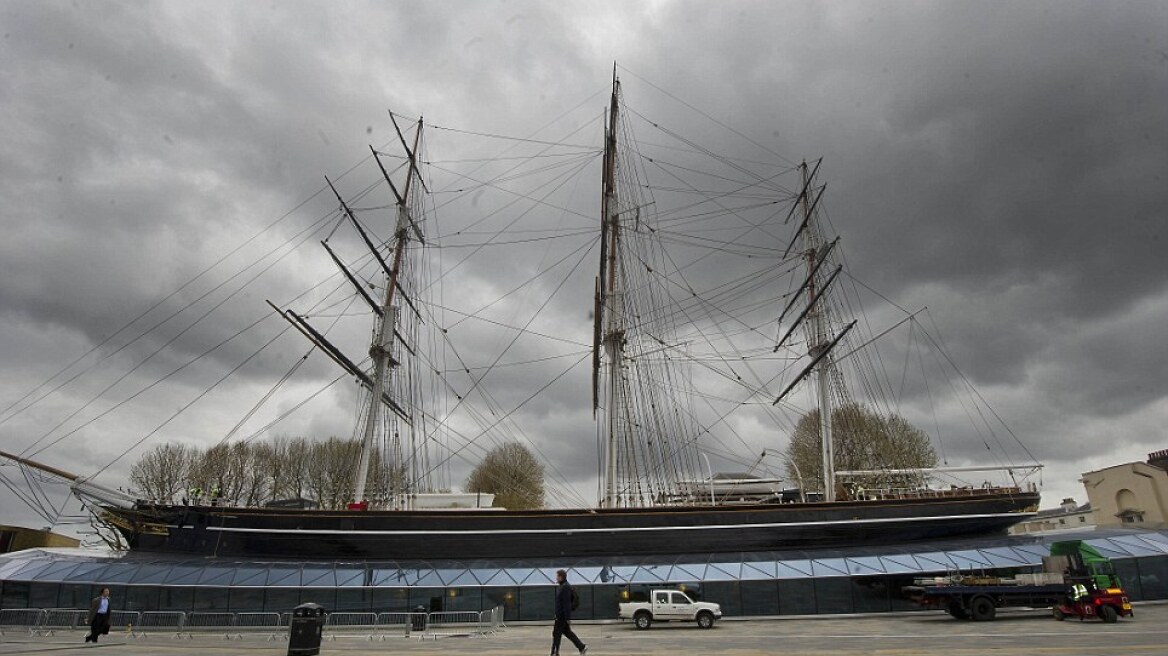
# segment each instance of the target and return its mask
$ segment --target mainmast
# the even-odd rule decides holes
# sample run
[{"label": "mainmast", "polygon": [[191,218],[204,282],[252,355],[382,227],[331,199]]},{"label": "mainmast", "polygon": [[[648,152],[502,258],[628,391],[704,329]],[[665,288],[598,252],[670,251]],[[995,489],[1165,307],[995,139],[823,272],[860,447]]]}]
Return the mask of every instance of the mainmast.
[{"label": "mainmast", "polygon": [[803,162],[800,166],[802,189],[800,205],[803,216],[804,255],[807,261],[809,276],[807,290],[808,308],[809,356],[818,361],[812,372],[819,409],[819,431],[821,447],[825,501],[835,501],[834,464],[831,418],[832,414],[830,391],[830,378],[833,365],[827,328],[827,316],[825,304],[820,302],[816,276],[827,250],[815,222],[811,220],[813,209],[809,199],[810,179],[807,163]]},{"label": "mainmast", "polygon": [[[423,124],[419,118],[413,149],[406,145],[399,128],[398,133],[409,159],[409,171],[404,189],[400,195],[383,167],[381,169],[396,198],[397,204],[397,217],[394,232],[395,243],[391,268],[387,272],[386,291],[373,341],[369,352],[373,365],[371,393],[364,429],[364,433],[353,498],[359,504],[364,502],[368,475],[381,413],[383,392],[388,388],[391,371],[390,364],[395,364],[391,356],[394,348],[397,322],[397,308],[395,304],[395,293],[400,286],[399,277],[402,270],[403,254],[410,238],[411,228],[421,240],[421,234],[410,213],[409,204],[411,191],[418,181],[415,156],[420,140]],[[400,463],[393,462],[394,467],[390,477],[391,481],[400,481]],[[397,455],[400,451],[399,444],[390,444],[390,453]],[[396,499],[403,490],[390,490],[391,497]],[[380,159],[374,151],[374,156],[381,167]],[[391,118],[397,130],[396,121],[391,112]],[[398,440],[396,435],[391,439]]]}]

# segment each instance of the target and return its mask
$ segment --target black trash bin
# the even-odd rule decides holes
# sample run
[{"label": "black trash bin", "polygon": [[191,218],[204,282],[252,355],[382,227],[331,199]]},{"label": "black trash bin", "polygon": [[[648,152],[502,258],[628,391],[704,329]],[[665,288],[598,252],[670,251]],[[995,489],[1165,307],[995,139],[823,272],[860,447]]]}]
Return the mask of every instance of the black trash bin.
[{"label": "black trash bin", "polygon": [[324,607],[315,603],[304,603],[295,608],[291,619],[289,639],[288,656],[319,656],[326,613]]},{"label": "black trash bin", "polygon": [[410,620],[411,624],[410,627],[411,631],[420,632],[424,632],[426,628],[427,608],[421,605],[414,608]]}]

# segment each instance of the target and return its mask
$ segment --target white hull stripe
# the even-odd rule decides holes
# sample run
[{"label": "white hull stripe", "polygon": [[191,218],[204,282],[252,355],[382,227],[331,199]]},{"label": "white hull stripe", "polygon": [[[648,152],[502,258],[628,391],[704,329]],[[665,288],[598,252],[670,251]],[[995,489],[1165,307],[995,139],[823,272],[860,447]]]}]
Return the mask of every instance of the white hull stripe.
[{"label": "white hull stripe", "polygon": [[[759,529],[835,526],[875,525],[904,522],[929,522],[947,520],[980,519],[1011,517],[1020,521],[1031,517],[1036,513],[991,513],[987,514],[914,517],[909,518],[851,519],[827,521],[708,525],[597,528],[463,530],[351,530],[329,529],[275,529],[208,526],[206,530],[237,533],[366,536],[411,536],[444,535],[458,536],[489,535],[571,534],[592,533],[608,534],[642,532]],[[175,524],[169,526],[174,529],[179,529]]]}]

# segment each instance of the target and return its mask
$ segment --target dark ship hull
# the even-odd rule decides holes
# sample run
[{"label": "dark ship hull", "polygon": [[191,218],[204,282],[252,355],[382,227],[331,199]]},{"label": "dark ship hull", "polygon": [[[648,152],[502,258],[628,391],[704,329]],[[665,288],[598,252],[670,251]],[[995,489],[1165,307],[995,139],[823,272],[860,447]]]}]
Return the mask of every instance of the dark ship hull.
[{"label": "dark ship hull", "polygon": [[132,550],[226,556],[310,559],[394,559],[399,560],[608,556],[642,554],[746,552],[881,543],[896,543],[998,533],[1031,515],[1038,505],[1039,493],[1013,490],[979,490],[966,496],[705,507],[696,506],[606,510],[474,511],[338,511],[200,506],[140,505],[133,509],[108,507],[105,518],[123,534]]}]

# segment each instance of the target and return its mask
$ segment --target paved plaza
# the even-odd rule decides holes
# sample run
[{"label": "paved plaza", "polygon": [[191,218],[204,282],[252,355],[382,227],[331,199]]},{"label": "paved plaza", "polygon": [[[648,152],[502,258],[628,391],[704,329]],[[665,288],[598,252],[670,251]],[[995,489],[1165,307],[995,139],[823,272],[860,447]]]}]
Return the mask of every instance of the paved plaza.
[{"label": "paved plaza", "polygon": [[[719,622],[712,630],[701,630],[691,624],[656,624],[649,631],[637,631],[628,623],[579,623],[574,626],[593,656],[618,655],[675,656],[681,654],[748,656],[767,654],[839,654],[981,656],[990,653],[1003,656],[1134,654],[1162,655],[1168,652],[1168,604],[1139,604],[1134,617],[1109,626],[1098,622],[1054,621],[1048,611],[1003,612],[996,621],[983,623],[954,620],[939,612],[826,618],[818,617]],[[282,656],[287,653],[287,642],[258,633],[228,640],[223,634],[196,634],[192,639],[159,635],[135,638],[112,633],[95,646],[82,643],[83,631],[33,637],[18,631],[7,631],[0,638],[0,654],[63,654],[86,650],[128,656],[225,656],[235,654]],[[386,654],[496,656],[511,654],[548,654],[550,643],[549,625],[515,625],[485,636],[428,638],[394,636],[374,641],[363,635],[341,635],[322,644],[321,655],[361,656]],[[565,644],[564,656],[575,651]]]}]

